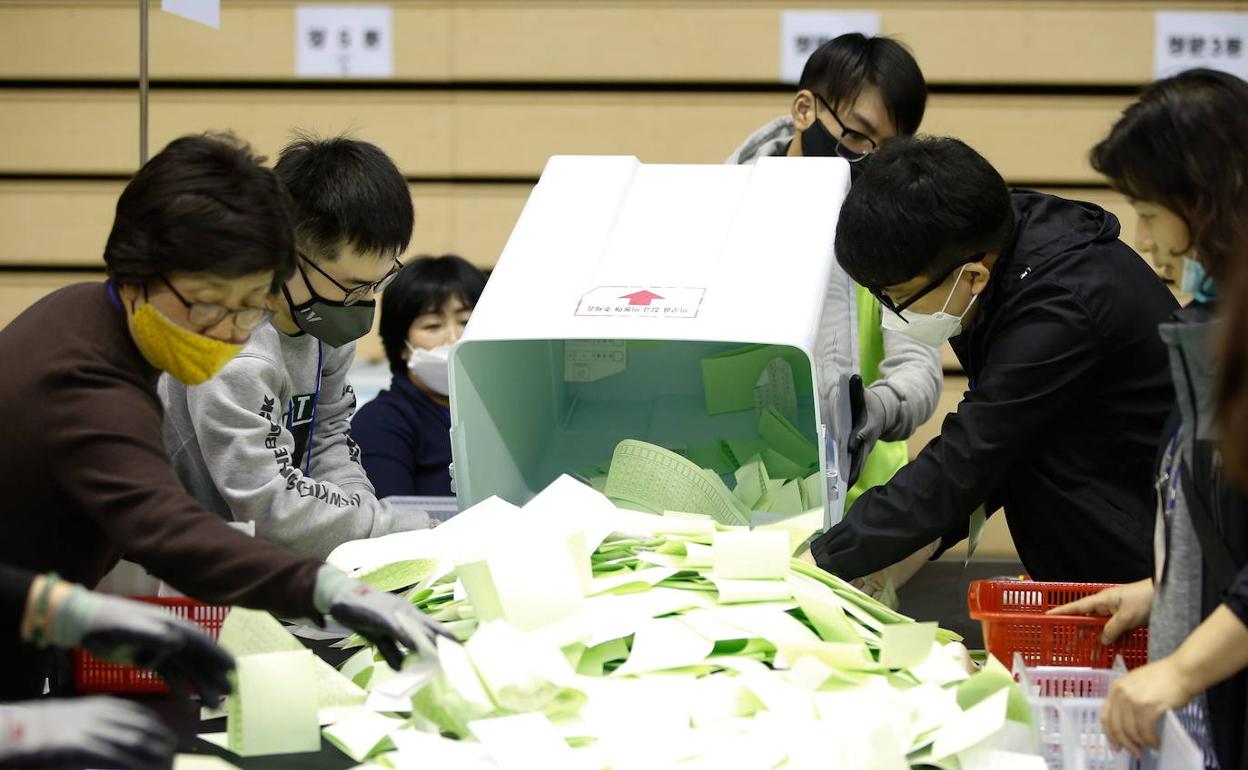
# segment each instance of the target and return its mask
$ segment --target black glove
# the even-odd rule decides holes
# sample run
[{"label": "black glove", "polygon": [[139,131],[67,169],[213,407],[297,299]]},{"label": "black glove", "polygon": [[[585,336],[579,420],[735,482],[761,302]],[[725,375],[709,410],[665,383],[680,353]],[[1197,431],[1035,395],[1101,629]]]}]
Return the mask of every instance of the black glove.
[{"label": "black glove", "polygon": [[867,417],[867,410],[865,400],[865,392],[860,374],[850,375],[847,381],[852,423],[850,435],[846,445],[850,462],[846,482],[847,487],[852,487],[857,481],[865,464],[867,452],[862,451],[862,442],[857,439],[865,428]]},{"label": "black glove", "polygon": [[314,595],[314,602],[318,610],[331,616],[375,645],[389,665],[397,671],[401,668],[404,657],[398,646],[436,657],[436,636],[441,635],[453,640],[455,636],[440,623],[426,616],[405,599],[397,595],[376,590],[349,577],[341,571],[326,565],[318,573]]},{"label": "black glove", "polygon": [[191,688],[198,693],[206,704],[214,707],[233,689],[228,675],[234,668],[233,658],[195,625],[174,616],[157,606],[93,592],[75,585],[63,602],[56,608],[51,627],[51,644],[63,648],[81,647],[97,657],[114,662],[132,664],[155,671],[175,689]]},{"label": "black glove", "polygon": [[106,696],[38,701],[0,706],[0,766],[69,765],[79,767],[122,767],[134,770],[164,770],[170,767],[176,746],[175,737],[152,711],[129,701]]}]

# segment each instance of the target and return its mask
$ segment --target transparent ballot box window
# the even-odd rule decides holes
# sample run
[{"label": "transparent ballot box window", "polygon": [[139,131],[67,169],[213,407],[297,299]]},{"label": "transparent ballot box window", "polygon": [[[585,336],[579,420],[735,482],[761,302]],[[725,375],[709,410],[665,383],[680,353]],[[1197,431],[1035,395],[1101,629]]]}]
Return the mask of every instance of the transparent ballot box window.
[{"label": "transparent ballot box window", "polygon": [[[621,440],[634,439],[661,446],[729,477],[733,469],[717,459],[715,452],[758,453],[767,447],[760,433],[760,413],[769,403],[757,384],[769,364],[778,359],[789,366],[789,388],[775,388],[794,400],[780,396],[781,411],[811,447],[819,446],[810,364],[806,353],[790,346],[675,340],[515,340],[464,344],[458,351],[456,381],[468,386],[456,388],[455,444],[469,447],[473,469],[456,465],[460,498],[477,500],[495,493],[507,499],[528,499],[563,473],[590,479],[604,470]],[[738,465],[752,458],[736,457]]]}]

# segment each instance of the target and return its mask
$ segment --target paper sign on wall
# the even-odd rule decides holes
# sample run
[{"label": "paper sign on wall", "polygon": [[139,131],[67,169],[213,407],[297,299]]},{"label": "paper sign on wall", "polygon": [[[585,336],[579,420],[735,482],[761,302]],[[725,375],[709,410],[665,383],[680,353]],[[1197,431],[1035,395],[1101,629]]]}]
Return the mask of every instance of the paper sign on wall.
[{"label": "paper sign on wall", "polygon": [[393,36],[393,16],[391,7],[382,5],[352,6],[299,5],[296,9],[296,76],[317,78],[352,77],[375,78],[392,77],[394,73]]},{"label": "paper sign on wall", "polygon": [[780,61],[780,77],[782,82],[797,83],[807,59],[820,45],[843,34],[857,32],[870,36],[879,35],[881,25],[880,13],[865,11],[822,11],[786,10],[781,12]]},{"label": "paper sign on wall", "polygon": [[162,0],[161,7],[163,11],[218,29],[220,28],[220,0]]},{"label": "paper sign on wall", "polygon": [[1180,12],[1160,11],[1155,14],[1154,39],[1154,78],[1164,78],[1192,68],[1203,67],[1222,70],[1248,80],[1248,13]]}]

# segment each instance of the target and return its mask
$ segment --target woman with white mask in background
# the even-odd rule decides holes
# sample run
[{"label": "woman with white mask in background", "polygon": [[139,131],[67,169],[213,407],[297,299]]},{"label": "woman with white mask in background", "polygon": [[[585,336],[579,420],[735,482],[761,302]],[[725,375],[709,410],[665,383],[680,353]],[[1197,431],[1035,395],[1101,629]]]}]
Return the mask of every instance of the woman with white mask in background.
[{"label": "woman with white mask in background", "polygon": [[448,255],[440,257],[419,257],[403,268],[383,296],[381,308],[380,333],[393,376],[391,386],[359,410],[352,423],[352,434],[362,450],[361,460],[379,498],[396,495],[451,495],[450,404],[448,382],[448,352],[461,336],[487,279],[480,271],[458,256]]}]

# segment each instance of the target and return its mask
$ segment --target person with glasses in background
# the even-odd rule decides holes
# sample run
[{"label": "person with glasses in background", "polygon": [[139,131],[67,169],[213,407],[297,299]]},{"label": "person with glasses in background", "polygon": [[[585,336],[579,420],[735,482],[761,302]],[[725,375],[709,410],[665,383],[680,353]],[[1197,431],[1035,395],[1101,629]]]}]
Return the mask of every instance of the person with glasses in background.
[{"label": "person with glasses in background", "polygon": [[379,294],[394,280],[402,266],[397,257],[408,247],[415,215],[406,181],[391,159],[375,145],[347,138],[317,139],[302,137],[285,147],[274,169],[292,198],[296,255],[294,273],[271,298],[272,323],[258,327],[241,353],[212,380],[196,387],[165,377],[160,390],[166,407],[165,444],[185,485],[204,506],[230,521],[254,525],[254,534],[302,554],[323,558],[342,542],[429,527],[425,512],[394,507],[378,499],[361,463],[361,453],[349,430],[356,399],[347,378],[355,353],[355,341],[371,330]]},{"label": "person with glasses in background", "polygon": [[[177,138],[141,168],[122,191],[103,256],[109,281],[70,285],[39,300],[0,331],[0,419],[9,433],[0,444],[0,565],[0,702],[41,696],[53,662],[49,647],[79,646],[176,675],[191,673],[174,659],[194,655],[196,688],[210,701],[227,689],[228,657],[180,624],[162,622],[137,607],[88,593],[124,555],[181,592],[205,603],[240,606],[318,622],[327,614],[377,643],[395,669],[402,660],[398,646],[429,651],[441,627],[400,597],[368,588],[334,567],[238,532],[189,496],[166,455],[157,385],[162,372],[193,389],[228,367],[253,335],[264,334],[267,298],[294,272],[295,247],[287,195],[274,172],[231,135],[199,135]],[[80,730],[81,742],[105,739],[92,726],[126,731],[140,727],[141,719],[109,720],[97,710],[50,702],[30,710],[0,706],[0,764],[29,765]],[[156,734],[137,739],[161,753],[171,748]],[[65,735],[46,734],[59,720]]]},{"label": "person with glasses in background", "polygon": [[[894,137],[912,135],[918,130],[925,111],[927,92],[924,77],[915,59],[902,44],[890,38],[852,33],[839,36],[816,49],[807,61],[789,112],[758,130],[728,159],[728,163],[751,163],[762,157],[840,157],[850,163],[851,180],[858,177],[882,142]],[[876,298],[833,264],[817,337],[817,364],[822,396],[827,400],[842,373],[859,373],[865,388],[849,443],[851,485],[846,504],[852,504],[865,490],[887,482],[909,459],[906,440],[934,414],[944,382],[938,350],[882,326],[882,309]],[[865,578],[860,587],[877,597],[885,600],[923,565],[939,543],[932,542],[899,564]]]},{"label": "person with glasses in background", "polygon": [[872,573],[940,537],[942,550],[967,537],[977,513],[1004,509],[1017,551],[1029,575],[1038,580],[1127,583],[1149,576],[1152,564],[1152,467],[1162,428],[1174,400],[1165,349],[1156,329],[1178,306],[1173,296],[1145,261],[1120,240],[1117,218],[1094,205],[1025,190],[1010,190],[990,163],[963,142],[947,138],[898,138],[884,145],[850,192],[840,212],[834,248],[841,266],[882,302],[885,326],[933,347],[950,342],[969,379],[969,389],[936,438],[885,485],[866,491],[847,512],[844,520],[815,540],[808,556],[820,567],[848,579]]}]

